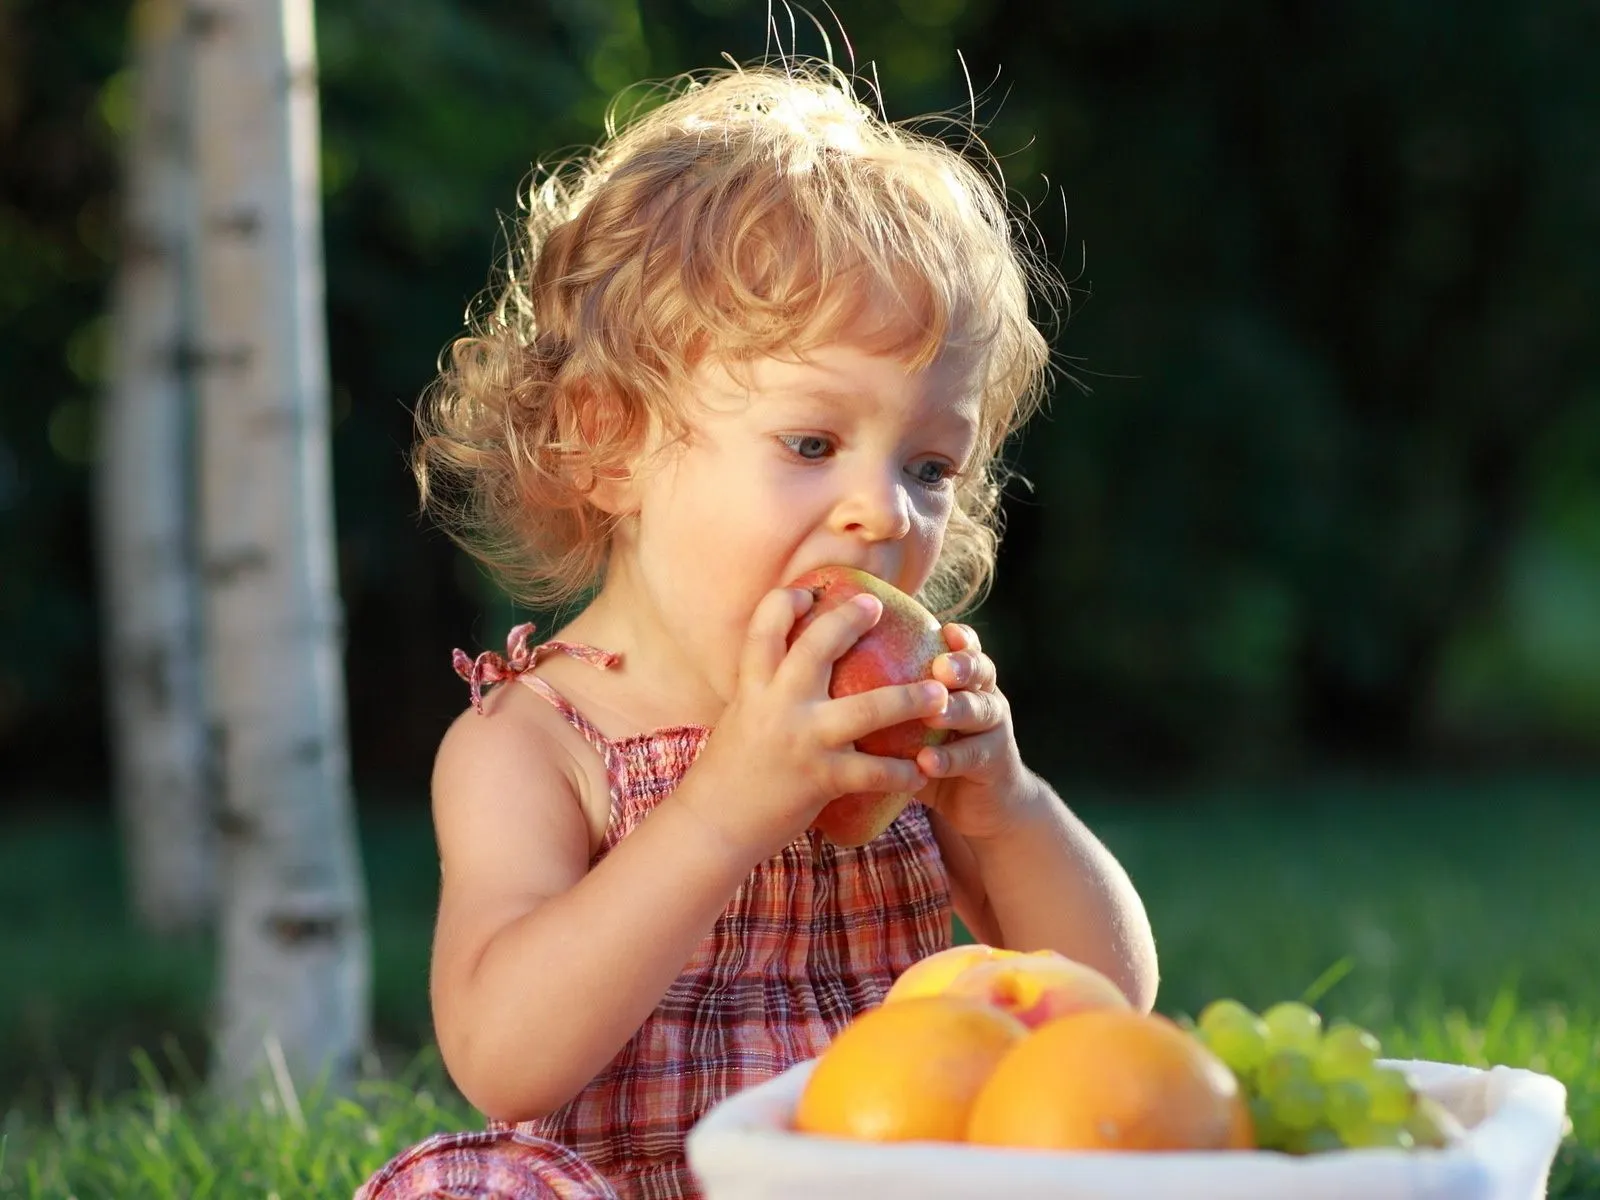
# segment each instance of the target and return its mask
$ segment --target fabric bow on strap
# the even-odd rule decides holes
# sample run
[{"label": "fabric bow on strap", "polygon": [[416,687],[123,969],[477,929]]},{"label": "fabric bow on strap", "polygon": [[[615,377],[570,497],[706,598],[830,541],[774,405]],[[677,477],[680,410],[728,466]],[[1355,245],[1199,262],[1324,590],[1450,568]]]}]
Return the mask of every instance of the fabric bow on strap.
[{"label": "fabric bow on strap", "polygon": [[480,715],[483,711],[482,693],[485,686],[513,679],[532,668],[536,657],[527,642],[536,627],[532,621],[515,625],[507,635],[505,656],[487,649],[471,659],[461,648],[453,649],[452,663],[457,675],[469,683],[472,705]]},{"label": "fabric bow on strap", "polygon": [[545,652],[562,650],[601,668],[609,668],[621,661],[618,654],[582,644],[553,641],[531,648],[528,643],[535,628],[533,621],[515,625],[507,635],[505,655],[490,651],[482,651],[474,659],[458,648],[453,650],[452,661],[455,672],[469,684],[473,708],[481,715],[483,711],[483,691],[485,687],[516,678],[532,669]]}]

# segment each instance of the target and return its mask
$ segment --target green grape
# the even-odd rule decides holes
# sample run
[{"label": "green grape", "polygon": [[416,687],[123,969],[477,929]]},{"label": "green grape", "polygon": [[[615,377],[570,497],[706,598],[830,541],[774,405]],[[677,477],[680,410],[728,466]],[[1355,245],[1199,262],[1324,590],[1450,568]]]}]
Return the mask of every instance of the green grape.
[{"label": "green grape", "polygon": [[1325,1097],[1322,1085],[1314,1077],[1310,1055],[1298,1050],[1280,1050],[1271,1054],[1258,1070],[1256,1078],[1261,1095],[1268,1100],[1278,1121],[1290,1130],[1308,1130],[1318,1122],[1323,1113]]},{"label": "green grape", "polygon": [[1257,1014],[1239,1001],[1229,998],[1223,998],[1212,1001],[1203,1008],[1199,1015],[1197,1025],[1203,1031],[1209,1031],[1225,1025],[1248,1024],[1258,1020]]},{"label": "green grape", "polygon": [[1258,1094],[1248,1098],[1247,1102],[1253,1120],[1255,1141],[1258,1148],[1265,1150],[1282,1150],[1285,1146],[1290,1132],[1278,1118],[1270,1101],[1265,1097]]},{"label": "green grape", "polygon": [[1414,1147],[1414,1137],[1400,1124],[1371,1121],[1347,1131],[1342,1135],[1347,1146],[1356,1149],[1399,1149],[1408,1150]]},{"label": "green grape", "polygon": [[1465,1133],[1458,1119],[1436,1099],[1426,1095],[1417,1095],[1413,1109],[1403,1128],[1412,1136],[1416,1145],[1434,1148],[1443,1148]]},{"label": "green grape", "polygon": [[1291,1130],[1302,1131],[1309,1130],[1322,1118],[1324,1104],[1323,1087],[1313,1081],[1294,1081],[1272,1096],[1272,1101],[1281,1122]]},{"label": "green grape", "polygon": [[1279,1049],[1269,1054],[1262,1064],[1256,1075],[1258,1090],[1263,1094],[1270,1094],[1288,1082],[1298,1080],[1315,1081],[1311,1057],[1302,1051],[1291,1049]]},{"label": "green grape", "polygon": [[1313,1010],[1302,1003],[1289,1001],[1276,1004],[1266,1010],[1261,1016],[1267,1030],[1268,1050],[1297,1050],[1309,1054],[1316,1049],[1321,1035],[1321,1017]]},{"label": "green grape", "polygon": [[1303,1155],[1324,1153],[1343,1149],[1346,1145],[1340,1135],[1326,1125],[1318,1124],[1306,1130],[1294,1132],[1287,1141],[1285,1149],[1292,1154]]},{"label": "green grape", "polygon": [[1342,1135],[1348,1130],[1364,1125],[1370,1120],[1371,1096],[1365,1084],[1356,1079],[1338,1079],[1325,1084],[1325,1119],[1331,1127]]},{"label": "green grape", "polygon": [[1266,1058],[1266,1026],[1259,1016],[1238,1001],[1226,999],[1212,1002],[1201,1013],[1198,1024],[1199,1037],[1237,1076],[1248,1076]]},{"label": "green grape", "polygon": [[1414,1105],[1414,1094],[1409,1080],[1401,1070],[1387,1067],[1375,1067],[1368,1075],[1364,1081],[1370,1094],[1370,1119],[1379,1124],[1402,1126],[1411,1115]]},{"label": "green grape", "polygon": [[1381,1049],[1378,1038],[1358,1026],[1340,1023],[1325,1032],[1317,1048],[1315,1062],[1316,1074],[1324,1081],[1359,1078],[1369,1073]]}]

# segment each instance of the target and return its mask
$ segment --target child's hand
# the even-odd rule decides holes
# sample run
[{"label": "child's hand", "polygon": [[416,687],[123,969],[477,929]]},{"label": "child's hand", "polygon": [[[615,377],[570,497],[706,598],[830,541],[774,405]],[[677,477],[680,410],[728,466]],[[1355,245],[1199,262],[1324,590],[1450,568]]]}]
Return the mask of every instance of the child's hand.
[{"label": "child's hand", "polygon": [[966,625],[946,624],[942,631],[951,652],[934,660],[934,677],[951,688],[947,710],[924,721],[931,727],[951,730],[955,734],[940,746],[921,749],[916,762],[932,782],[917,799],[940,813],[956,832],[968,838],[987,839],[1005,832],[1027,812],[1036,794],[1016,744],[1009,703],[996,686],[996,664],[982,651],[976,632]]},{"label": "child's hand", "polygon": [[786,641],[796,621],[815,602],[807,589],[782,588],[769,593],[755,609],[743,648],[735,695],[679,789],[679,796],[737,852],[756,864],[771,856],[804,831],[828,801],[851,792],[917,792],[929,782],[913,761],[866,754],[854,749],[853,742],[874,730],[935,715],[945,706],[950,693],[941,681],[885,686],[852,696],[829,698],[829,685],[834,662],[880,619],[883,605],[874,597],[863,596],[819,616],[788,646]]}]

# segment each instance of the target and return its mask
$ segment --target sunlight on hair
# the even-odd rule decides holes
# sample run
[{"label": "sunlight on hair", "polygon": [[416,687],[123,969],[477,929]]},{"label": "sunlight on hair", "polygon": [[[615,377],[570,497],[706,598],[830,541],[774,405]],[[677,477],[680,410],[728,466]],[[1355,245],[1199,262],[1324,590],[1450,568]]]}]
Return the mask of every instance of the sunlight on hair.
[{"label": "sunlight on hair", "polygon": [[[944,549],[922,598],[941,615],[965,610],[981,597],[991,578],[998,539],[1002,443],[1040,404],[1051,365],[1050,347],[1030,311],[1064,308],[1067,289],[1039,255],[1027,216],[1011,209],[999,165],[983,146],[974,119],[948,114],[895,123],[884,118],[880,90],[826,60],[770,54],[767,61],[697,72],[630,90],[612,100],[598,147],[536,170],[494,302],[453,346],[420,410],[415,466],[424,501],[454,538],[493,572],[508,595],[533,606],[567,604],[599,585],[614,520],[588,501],[596,480],[628,473],[651,430],[681,433],[690,374],[709,355],[735,365],[761,355],[799,355],[830,340],[848,340],[920,369],[952,355],[969,367],[981,400],[979,446],[960,482]],[[932,131],[959,131],[956,146]]]}]

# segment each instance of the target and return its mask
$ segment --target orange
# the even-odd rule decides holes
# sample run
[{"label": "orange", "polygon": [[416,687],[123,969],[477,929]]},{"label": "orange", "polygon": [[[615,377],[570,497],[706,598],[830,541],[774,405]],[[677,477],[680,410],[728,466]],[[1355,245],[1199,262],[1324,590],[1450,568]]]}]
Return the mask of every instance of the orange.
[{"label": "orange", "polygon": [[1253,1150],[1257,1148],[1255,1134],[1254,1121],[1248,1104],[1241,1094],[1234,1108],[1232,1120],[1222,1148],[1229,1150]]},{"label": "orange", "polygon": [[958,1141],[963,1137],[973,1099],[1001,1058],[1028,1035],[1027,1027],[1007,1013],[978,1001],[927,995],[869,1009],[847,1026],[820,1056],[798,1102],[793,1125],[802,1132],[878,1142],[921,1140]]},{"label": "orange", "polygon": [[1248,1112],[1233,1073],[1198,1040],[1165,1017],[1113,1008],[1069,1015],[1045,1024],[1015,1046],[992,1072],[973,1105],[967,1132],[969,1142],[989,1145],[1046,1149],[1146,1151],[1245,1148],[1250,1144]]}]

